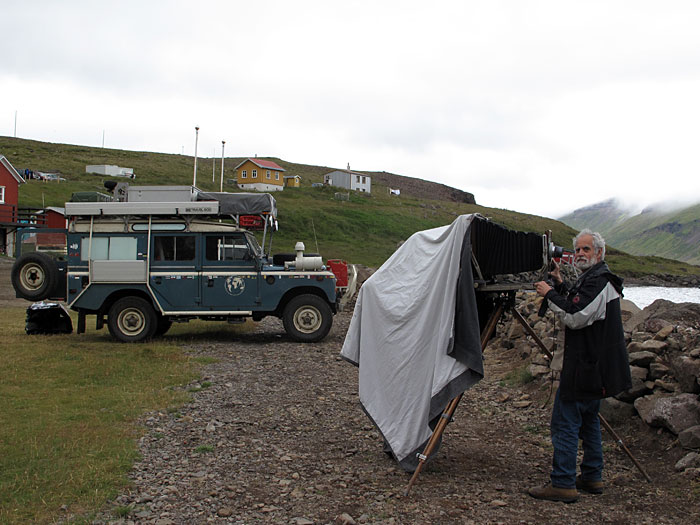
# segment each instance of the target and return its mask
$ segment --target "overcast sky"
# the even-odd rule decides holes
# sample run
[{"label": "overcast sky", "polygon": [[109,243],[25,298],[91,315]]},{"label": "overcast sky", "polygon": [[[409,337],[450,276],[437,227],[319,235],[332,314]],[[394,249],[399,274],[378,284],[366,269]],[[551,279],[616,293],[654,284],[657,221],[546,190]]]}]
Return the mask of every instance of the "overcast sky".
[{"label": "overcast sky", "polygon": [[114,148],[194,155],[195,126],[199,126],[199,156],[221,156],[221,141],[226,140],[226,156],[274,156],[293,162],[359,170],[386,171],[439,182],[473,193],[479,204],[554,217],[613,196],[638,207],[661,201],[700,202],[700,1],[588,0],[384,1],[144,1],[2,0],[0,48],[0,135],[15,136],[19,137],[44,141],[99,146]]}]

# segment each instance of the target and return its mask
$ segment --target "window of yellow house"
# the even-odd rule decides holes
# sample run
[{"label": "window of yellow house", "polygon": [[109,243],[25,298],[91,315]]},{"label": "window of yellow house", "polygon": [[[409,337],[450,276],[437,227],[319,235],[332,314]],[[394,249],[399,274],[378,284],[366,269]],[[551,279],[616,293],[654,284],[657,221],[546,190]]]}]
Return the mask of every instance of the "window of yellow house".
[{"label": "window of yellow house", "polygon": [[271,174],[270,170],[267,170],[266,173],[266,179],[271,179]]},{"label": "window of yellow house", "polygon": [[252,171],[252,178],[257,178],[257,170],[255,169],[253,170]]},{"label": "window of yellow house", "polygon": [[247,170],[242,170],[241,178],[245,179],[246,177],[247,179]]},{"label": "window of yellow house", "polygon": [[275,172],[275,179],[277,180],[281,179],[280,178],[279,172]]}]

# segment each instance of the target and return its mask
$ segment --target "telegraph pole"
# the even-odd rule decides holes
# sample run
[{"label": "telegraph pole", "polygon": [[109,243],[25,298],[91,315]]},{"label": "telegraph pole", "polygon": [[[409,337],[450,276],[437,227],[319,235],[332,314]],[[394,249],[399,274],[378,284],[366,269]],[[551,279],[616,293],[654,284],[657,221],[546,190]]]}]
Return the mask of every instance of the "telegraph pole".
[{"label": "telegraph pole", "polygon": [[220,187],[220,191],[223,192],[223,188],[224,168],[224,150],[225,142],[226,141],[222,140],[222,148],[221,169],[221,176]]},{"label": "telegraph pole", "polygon": [[193,187],[194,185],[196,188],[197,166],[197,153],[198,137],[199,127],[195,125],[196,136],[195,141],[194,162]]}]

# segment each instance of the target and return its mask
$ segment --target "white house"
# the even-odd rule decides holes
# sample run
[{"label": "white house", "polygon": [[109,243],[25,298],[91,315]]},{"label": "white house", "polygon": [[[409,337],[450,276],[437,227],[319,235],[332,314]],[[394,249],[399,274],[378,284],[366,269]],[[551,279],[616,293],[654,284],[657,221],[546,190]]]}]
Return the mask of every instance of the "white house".
[{"label": "white house", "polygon": [[355,172],[348,170],[337,170],[324,175],[324,183],[330,185],[343,188],[350,190],[354,190],[362,192],[371,193],[371,177],[364,174]]}]

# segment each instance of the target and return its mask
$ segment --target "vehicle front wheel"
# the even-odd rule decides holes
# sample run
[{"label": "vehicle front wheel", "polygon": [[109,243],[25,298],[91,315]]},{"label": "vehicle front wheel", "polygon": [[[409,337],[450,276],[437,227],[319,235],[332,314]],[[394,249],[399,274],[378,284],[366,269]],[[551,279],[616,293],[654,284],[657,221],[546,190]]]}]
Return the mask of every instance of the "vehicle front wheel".
[{"label": "vehicle front wheel", "polygon": [[330,330],[332,325],[332,312],[328,303],[318,296],[310,294],[304,294],[294,298],[286,305],[283,315],[283,322],[285,330],[290,337],[295,340],[301,342],[317,342],[324,338]]},{"label": "vehicle front wheel", "polygon": [[116,339],[122,342],[141,342],[151,338],[155,333],[157,326],[157,319],[156,314],[151,304],[147,301],[138,297],[126,297],[116,301],[109,310],[108,317],[108,325],[111,335]]}]

